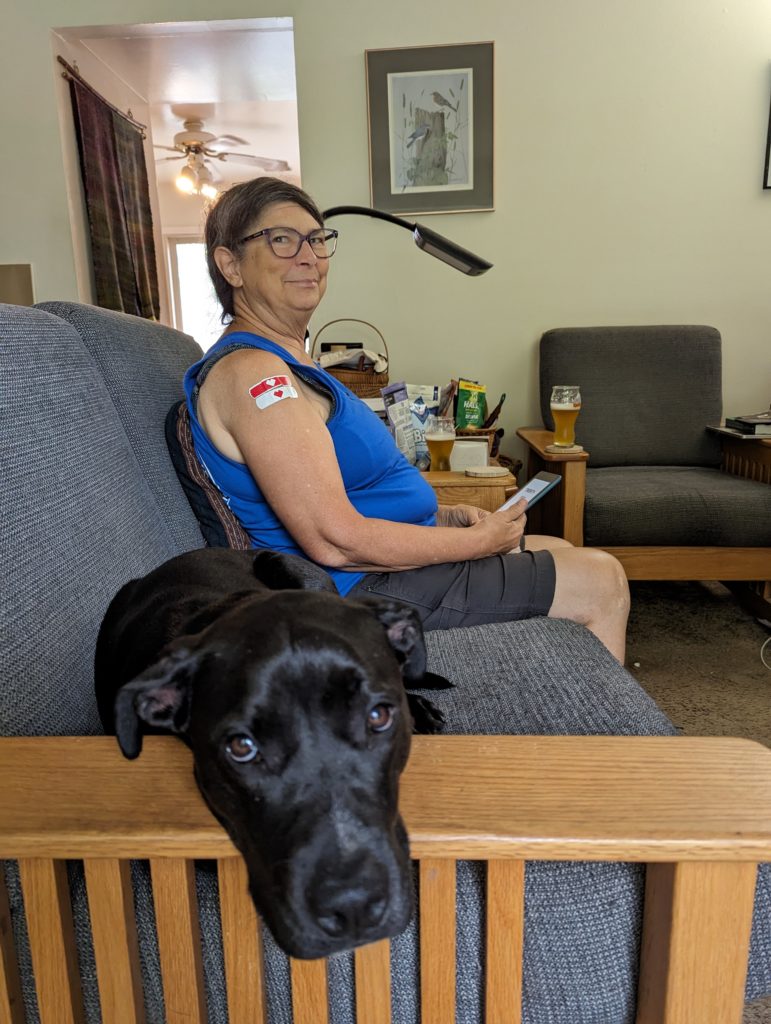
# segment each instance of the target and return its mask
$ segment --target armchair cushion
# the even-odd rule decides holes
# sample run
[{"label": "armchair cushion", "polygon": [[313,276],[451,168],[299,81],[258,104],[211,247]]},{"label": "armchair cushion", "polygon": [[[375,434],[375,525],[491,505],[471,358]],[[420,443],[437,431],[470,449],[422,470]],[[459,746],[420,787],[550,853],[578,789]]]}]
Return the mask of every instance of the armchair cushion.
[{"label": "armchair cushion", "polygon": [[721,337],[713,327],[687,325],[561,328],[545,332],[540,343],[540,397],[543,422],[549,430],[554,428],[549,407],[550,390],[554,384],[579,384],[583,403],[576,429],[577,439],[590,453],[592,467],[642,465],[719,466],[720,458],[719,441],[704,428],[708,423],[719,423],[722,409],[721,386]]},{"label": "armchair cushion", "polygon": [[668,466],[587,468],[584,528],[585,545],[606,547],[648,545],[680,546],[761,547],[771,544],[771,488],[767,484],[738,477],[711,468]]}]

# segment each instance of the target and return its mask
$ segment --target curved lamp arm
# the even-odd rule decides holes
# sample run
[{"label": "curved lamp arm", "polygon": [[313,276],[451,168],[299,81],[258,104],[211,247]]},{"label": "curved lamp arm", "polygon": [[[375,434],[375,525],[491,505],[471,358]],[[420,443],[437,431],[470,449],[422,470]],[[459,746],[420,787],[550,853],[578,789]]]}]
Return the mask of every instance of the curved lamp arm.
[{"label": "curved lamp arm", "polygon": [[322,212],[325,220],[338,215],[349,214],[363,215],[393,223],[412,231],[415,244],[424,251],[467,275],[478,276],[484,273],[494,265],[419,223],[412,223],[399,217],[372,208],[357,206],[337,206]]}]

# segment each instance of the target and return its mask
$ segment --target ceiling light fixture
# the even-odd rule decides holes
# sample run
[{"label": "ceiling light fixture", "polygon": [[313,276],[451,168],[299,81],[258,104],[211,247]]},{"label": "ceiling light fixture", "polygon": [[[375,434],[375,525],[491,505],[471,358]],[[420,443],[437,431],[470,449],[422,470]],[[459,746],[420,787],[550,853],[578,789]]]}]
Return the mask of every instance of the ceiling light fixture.
[{"label": "ceiling light fixture", "polygon": [[205,165],[201,154],[190,152],[187,165],[181,168],[175,183],[176,187],[185,194],[194,195],[202,195],[208,199],[215,199],[219,193],[214,183],[212,173]]},{"label": "ceiling light fixture", "polygon": [[180,170],[175,182],[177,189],[187,194],[195,194],[198,190],[198,178],[194,169],[189,166],[183,166]]},{"label": "ceiling light fixture", "polygon": [[422,250],[460,271],[471,276],[481,275],[491,268],[492,264],[434,231],[420,224],[411,222],[387,213],[371,208],[355,206],[338,206],[322,212],[324,220],[340,214],[357,214],[385,220],[411,230],[416,245]]}]

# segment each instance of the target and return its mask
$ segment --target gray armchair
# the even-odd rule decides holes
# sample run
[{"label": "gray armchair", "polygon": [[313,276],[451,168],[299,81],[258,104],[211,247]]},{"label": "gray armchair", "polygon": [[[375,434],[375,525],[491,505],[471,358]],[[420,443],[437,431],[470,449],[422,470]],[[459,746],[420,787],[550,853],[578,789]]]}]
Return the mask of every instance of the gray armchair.
[{"label": "gray armchair", "polygon": [[[771,570],[771,439],[728,439],[706,428],[721,422],[721,336],[715,328],[690,326],[581,327],[546,331],[540,342],[540,404],[545,429],[522,428],[517,433],[529,446],[529,473],[544,469],[563,474],[563,485],[532,511],[528,529],[565,537],[575,544],[602,547],[620,559],[630,579],[668,579],[769,580]],[[546,451],[554,429],[548,402],[553,384],[580,384],[583,404],[577,424],[577,440],[585,452],[564,456]]]}]

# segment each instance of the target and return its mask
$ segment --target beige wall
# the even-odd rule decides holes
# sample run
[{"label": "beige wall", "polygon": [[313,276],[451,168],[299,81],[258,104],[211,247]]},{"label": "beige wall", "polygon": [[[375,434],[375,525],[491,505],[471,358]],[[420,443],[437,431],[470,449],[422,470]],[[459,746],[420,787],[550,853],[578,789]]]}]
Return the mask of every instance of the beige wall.
[{"label": "beige wall", "polygon": [[[536,341],[551,326],[607,323],[708,322],[724,333],[724,399],[728,412],[756,411],[771,402],[771,193],[760,188],[771,85],[771,4],[766,0],[545,0],[435,0],[419,6],[408,0],[378,4],[349,0],[285,0],[278,6],[223,0],[216,17],[293,16],[297,51],[298,99],[304,185],[323,206],[369,200],[364,49],[493,39],[496,44],[496,212],[429,217],[430,225],[495,262],[495,268],[479,280],[464,277],[414,250],[405,231],[357,218],[340,218],[335,225],[343,235],[327,297],[313,327],[343,315],[372,321],[384,332],[392,357],[392,378],[426,382],[466,373],[509,395],[503,418],[512,454],[514,424],[535,421]],[[206,19],[211,6],[198,0],[69,0],[7,5],[4,18],[5,47],[0,67],[0,124],[5,142],[0,170],[0,263],[33,263],[37,299],[78,297],[59,135],[49,35],[52,26]]]}]

